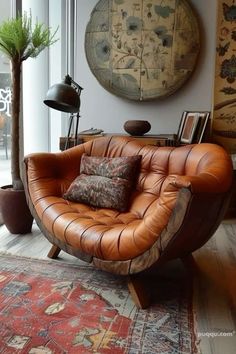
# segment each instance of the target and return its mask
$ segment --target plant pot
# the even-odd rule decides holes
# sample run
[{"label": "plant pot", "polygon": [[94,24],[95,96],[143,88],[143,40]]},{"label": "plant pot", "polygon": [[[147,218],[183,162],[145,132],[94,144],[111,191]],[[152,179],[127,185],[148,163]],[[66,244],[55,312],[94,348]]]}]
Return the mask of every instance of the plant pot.
[{"label": "plant pot", "polygon": [[129,120],[124,123],[124,130],[128,133],[133,136],[138,136],[143,135],[148,132],[151,128],[151,126],[149,122],[144,120]]},{"label": "plant pot", "polygon": [[31,214],[27,204],[24,190],[13,190],[12,185],[8,185],[0,188],[0,210],[2,217],[3,222],[6,226],[10,233],[15,234],[23,234],[30,233],[32,228],[33,218]]}]

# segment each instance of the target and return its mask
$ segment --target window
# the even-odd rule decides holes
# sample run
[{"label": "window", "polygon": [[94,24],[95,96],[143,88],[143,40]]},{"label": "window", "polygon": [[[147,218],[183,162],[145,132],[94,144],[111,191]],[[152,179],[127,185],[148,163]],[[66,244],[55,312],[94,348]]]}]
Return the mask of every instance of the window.
[{"label": "window", "polygon": [[[10,141],[11,119],[11,84],[10,63],[9,59],[0,51],[0,185],[9,184],[10,180]],[[10,1],[0,0],[0,23],[12,16],[12,5]]]}]

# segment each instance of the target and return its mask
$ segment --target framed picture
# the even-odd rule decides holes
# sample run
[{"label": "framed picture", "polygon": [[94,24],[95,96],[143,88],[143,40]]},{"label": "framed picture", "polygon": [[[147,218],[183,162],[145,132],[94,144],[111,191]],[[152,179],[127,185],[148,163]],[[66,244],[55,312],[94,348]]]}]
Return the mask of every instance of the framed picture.
[{"label": "framed picture", "polygon": [[186,116],[188,112],[186,111],[184,111],[181,118],[178,129],[177,134],[177,141],[180,142],[181,135],[182,133],[185,120]]},{"label": "framed picture", "polygon": [[207,125],[208,121],[210,117],[210,112],[208,111],[201,111],[197,112],[193,111],[184,111],[181,118],[177,134],[177,140],[180,144],[182,143],[186,144],[195,143],[199,143],[202,141]]},{"label": "framed picture", "polygon": [[180,135],[180,143],[184,143],[191,144],[193,140],[194,134],[196,130],[198,123],[199,118],[199,114],[196,112],[187,112],[184,119],[182,131]]},{"label": "framed picture", "polygon": [[199,112],[199,117],[198,124],[195,135],[194,136],[193,142],[196,143],[201,143],[203,139],[204,134],[206,130],[207,124],[209,121],[210,116],[210,112],[209,111],[205,111],[203,112]]}]

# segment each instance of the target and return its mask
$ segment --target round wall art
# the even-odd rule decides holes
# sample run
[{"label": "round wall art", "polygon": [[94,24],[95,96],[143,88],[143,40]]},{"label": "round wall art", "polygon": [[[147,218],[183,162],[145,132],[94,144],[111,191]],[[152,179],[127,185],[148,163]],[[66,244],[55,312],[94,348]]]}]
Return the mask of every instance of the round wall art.
[{"label": "round wall art", "polygon": [[189,77],[195,66],[199,50],[199,30],[197,20],[188,0],[100,0],[92,11],[90,20],[86,28],[85,41],[86,56],[90,69],[102,86],[110,92],[119,96],[134,100],[151,100],[168,96],[180,88]]}]

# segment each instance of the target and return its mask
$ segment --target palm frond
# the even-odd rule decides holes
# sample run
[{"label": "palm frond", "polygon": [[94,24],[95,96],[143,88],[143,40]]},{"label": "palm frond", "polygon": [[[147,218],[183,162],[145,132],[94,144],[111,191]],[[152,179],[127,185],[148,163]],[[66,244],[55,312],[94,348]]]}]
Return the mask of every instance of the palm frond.
[{"label": "palm frond", "polygon": [[56,42],[55,36],[58,28],[52,34],[50,28],[48,28],[41,23],[37,22],[32,29],[32,18],[25,13],[23,16],[18,16],[3,22],[0,26],[0,50],[6,54],[11,60],[15,60],[17,58],[21,61],[25,60],[30,57],[35,57],[43,50],[47,47]]},{"label": "palm frond", "polygon": [[42,24],[36,23],[33,29],[32,26],[31,13],[28,17],[26,13],[22,16],[18,16],[15,18],[9,19],[0,25],[0,51],[4,52],[10,59],[12,64],[12,112],[11,116],[12,120],[11,158],[11,169],[13,189],[22,189],[23,185],[21,181],[20,172],[20,159],[19,136],[19,124],[20,102],[20,88],[21,68],[23,60],[25,60],[30,57],[36,57],[45,48],[56,42],[55,35],[57,30],[51,34],[51,30]]}]

